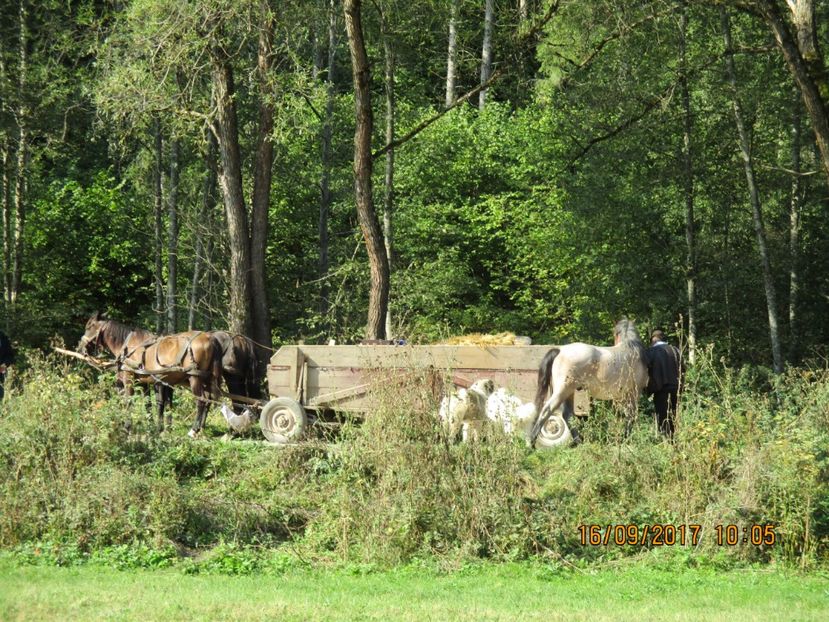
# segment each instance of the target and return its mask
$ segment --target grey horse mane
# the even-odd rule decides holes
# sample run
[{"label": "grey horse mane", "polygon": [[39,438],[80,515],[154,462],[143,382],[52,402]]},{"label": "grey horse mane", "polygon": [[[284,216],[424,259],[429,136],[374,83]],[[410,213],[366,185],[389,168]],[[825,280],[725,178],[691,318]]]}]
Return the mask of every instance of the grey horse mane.
[{"label": "grey horse mane", "polygon": [[647,349],[640,338],[634,322],[626,318],[621,318],[616,324],[614,328],[614,336],[619,337],[620,342],[625,345],[634,348],[644,354]]}]

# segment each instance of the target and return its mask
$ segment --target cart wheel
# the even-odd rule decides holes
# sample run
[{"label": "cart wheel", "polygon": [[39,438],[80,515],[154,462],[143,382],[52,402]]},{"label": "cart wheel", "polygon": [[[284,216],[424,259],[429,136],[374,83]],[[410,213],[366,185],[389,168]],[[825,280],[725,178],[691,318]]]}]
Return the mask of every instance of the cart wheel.
[{"label": "cart wheel", "polygon": [[572,442],[572,436],[569,428],[563,417],[559,413],[554,413],[547,421],[541,430],[536,440],[535,447],[539,449],[545,449],[566,446]]},{"label": "cart wheel", "polygon": [[287,444],[299,440],[302,436],[307,425],[307,416],[302,406],[294,400],[284,397],[279,397],[271,400],[263,407],[260,416],[260,428],[268,441],[275,444]]}]

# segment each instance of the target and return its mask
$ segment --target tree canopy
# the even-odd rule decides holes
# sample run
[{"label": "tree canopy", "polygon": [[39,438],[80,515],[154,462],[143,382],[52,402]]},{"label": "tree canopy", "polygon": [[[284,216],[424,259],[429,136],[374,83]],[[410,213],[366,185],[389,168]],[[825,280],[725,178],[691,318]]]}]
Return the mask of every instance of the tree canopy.
[{"label": "tree canopy", "polygon": [[[710,344],[730,361],[771,365],[775,329],[788,363],[823,351],[829,342],[829,211],[828,72],[823,55],[829,33],[829,5],[811,1],[458,0],[343,2],[336,0],[158,0],[39,2],[16,0],[0,8],[0,154],[2,158],[4,309],[6,326],[15,339],[41,345],[53,334],[77,340],[81,320],[96,308],[138,325],[234,329],[272,343],[346,341],[383,336],[380,324],[365,332],[372,294],[387,297],[386,337],[425,342],[460,333],[514,331],[544,344],[576,340],[606,343],[614,320],[627,314],[644,330],[660,327],[685,340],[689,326],[699,345]],[[356,7],[367,64],[360,67],[367,82],[355,92],[347,24]],[[388,295],[378,290],[374,265],[380,253],[388,266]],[[363,133],[361,167],[355,163],[355,128]],[[382,230],[365,233],[369,209]],[[731,50],[726,49],[722,19],[729,20]],[[370,113],[374,124],[358,126],[360,110]],[[770,328],[770,303],[780,321]]]}]

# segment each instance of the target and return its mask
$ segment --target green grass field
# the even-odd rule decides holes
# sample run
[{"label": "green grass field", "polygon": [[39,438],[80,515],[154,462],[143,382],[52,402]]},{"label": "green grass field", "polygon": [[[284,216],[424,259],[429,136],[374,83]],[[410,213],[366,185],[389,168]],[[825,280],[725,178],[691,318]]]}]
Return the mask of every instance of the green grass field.
[{"label": "green grass field", "polygon": [[711,570],[659,571],[641,564],[584,574],[576,572],[553,573],[540,566],[514,565],[485,565],[453,574],[440,575],[430,571],[404,570],[359,574],[330,570],[293,570],[282,576],[248,576],[186,575],[178,570],[120,571],[91,566],[64,568],[41,566],[16,566],[9,562],[0,562],[0,616],[4,621],[27,620],[365,620],[715,620],[800,621],[829,619],[829,579],[824,575],[804,575],[766,570],[719,572]]}]

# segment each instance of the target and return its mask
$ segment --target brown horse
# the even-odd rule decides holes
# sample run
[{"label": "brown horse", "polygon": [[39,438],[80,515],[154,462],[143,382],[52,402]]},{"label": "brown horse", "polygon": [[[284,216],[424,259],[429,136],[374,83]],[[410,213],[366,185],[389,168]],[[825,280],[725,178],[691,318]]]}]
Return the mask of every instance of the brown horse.
[{"label": "brown horse", "polygon": [[[119,376],[123,382],[126,393],[131,396],[134,383],[157,384],[169,387],[187,383],[198,400],[197,414],[189,435],[194,438],[205,425],[209,398],[217,398],[221,379],[221,348],[217,340],[208,333],[194,331],[159,337],[142,329],[130,327],[115,321],[106,319],[96,312],[88,321],[78,349],[87,353],[105,347],[115,356],[119,364]],[[159,402],[158,427],[163,430],[163,412],[166,399],[162,398]]]},{"label": "brown horse", "polygon": [[[155,383],[141,383],[148,399],[148,410],[150,406],[149,399],[151,391],[155,393],[157,403],[159,427],[161,429],[165,406],[172,408],[173,387],[157,382]],[[145,344],[153,343],[158,337],[155,333],[139,328],[132,328],[124,340],[123,351],[133,350]],[[131,375],[119,368],[116,374],[116,386],[130,396],[133,388]],[[94,349],[99,350],[106,344],[87,341],[82,338],[77,350],[89,352]],[[168,410],[167,417],[167,428],[172,427],[172,413]],[[103,321],[107,319],[97,312],[93,315],[94,319]],[[113,355],[117,357],[123,353],[110,350]]]},{"label": "brown horse", "polygon": [[[215,331],[210,334],[215,338],[221,349],[221,360],[222,376],[226,384],[229,393],[253,399],[259,399],[263,396],[260,383],[264,375],[264,370],[257,357],[256,346],[252,340],[242,335],[229,333],[225,331]],[[233,399],[233,409],[236,414],[240,414],[247,405]]]}]

